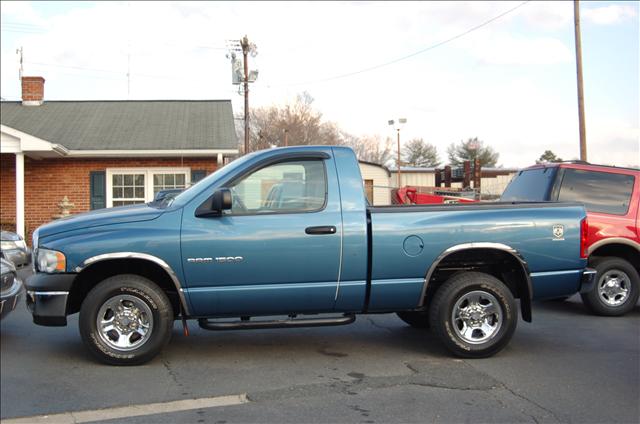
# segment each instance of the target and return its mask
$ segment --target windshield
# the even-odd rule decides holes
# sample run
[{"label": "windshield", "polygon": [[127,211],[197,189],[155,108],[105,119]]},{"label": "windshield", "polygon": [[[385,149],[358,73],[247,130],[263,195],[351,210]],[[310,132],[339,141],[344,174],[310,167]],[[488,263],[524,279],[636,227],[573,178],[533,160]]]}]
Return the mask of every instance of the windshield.
[{"label": "windshield", "polygon": [[524,170],[514,177],[505,190],[501,197],[501,201],[511,202],[516,201],[545,201],[549,199],[549,195],[557,169],[556,167],[543,167],[528,170]]}]

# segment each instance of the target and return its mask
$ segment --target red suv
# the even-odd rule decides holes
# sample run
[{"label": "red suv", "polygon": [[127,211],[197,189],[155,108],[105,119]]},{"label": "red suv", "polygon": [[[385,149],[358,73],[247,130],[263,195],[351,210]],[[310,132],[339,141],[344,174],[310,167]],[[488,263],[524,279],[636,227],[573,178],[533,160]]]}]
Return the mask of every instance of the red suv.
[{"label": "red suv", "polygon": [[640,170],[577,162],[548,163],[536,165],[520,171],[506,188],[500,201],[575,201],[583,203],[587,211],[588,221],[587,243],[589,264],[598,271],[596,283],[592,290],[581,294],[584,304],[593,312],[600,315],[622,315],[634,308],[640,293]]}]

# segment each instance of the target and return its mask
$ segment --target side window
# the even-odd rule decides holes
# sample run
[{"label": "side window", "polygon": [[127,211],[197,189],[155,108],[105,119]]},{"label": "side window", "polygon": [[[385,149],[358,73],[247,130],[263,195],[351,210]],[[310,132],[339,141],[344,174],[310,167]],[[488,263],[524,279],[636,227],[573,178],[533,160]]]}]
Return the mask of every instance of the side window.
[{"label": "side window", "polygon": [[324,207],[326,199],[326,177],[324,163],[320,160],[297,160],[277,163],[260,169],[239,180],[230,186],[233,198],[232,214],[288,213],[316,211]]},{"label": "side window", "polygon": [[634,177],[630,175],[616,174],[604,172],[597,172],[572,169],[566,169],[559,192],[558,201],[572,201],[584,203],[587,210],[591,212],[596,212],[620,215],[624,215],[627,213],[634,183]]}]

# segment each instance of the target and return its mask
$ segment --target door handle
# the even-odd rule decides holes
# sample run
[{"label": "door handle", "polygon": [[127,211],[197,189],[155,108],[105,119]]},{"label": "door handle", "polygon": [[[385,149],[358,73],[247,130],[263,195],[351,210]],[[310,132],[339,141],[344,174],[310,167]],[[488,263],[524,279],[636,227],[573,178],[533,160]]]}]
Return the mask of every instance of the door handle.
[{"label": "door handle", "polygon": [[305,233],[311,235],[333,234],[337,233],[336,232],[336,227],[334,226],[316,226],[312,227],[308,227],[305,229]]}]

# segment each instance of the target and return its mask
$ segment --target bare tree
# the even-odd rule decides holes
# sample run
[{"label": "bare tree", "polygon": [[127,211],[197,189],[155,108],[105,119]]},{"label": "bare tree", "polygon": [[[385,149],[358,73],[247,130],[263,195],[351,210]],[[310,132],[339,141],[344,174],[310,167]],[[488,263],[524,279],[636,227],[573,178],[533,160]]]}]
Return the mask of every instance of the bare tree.
[{"label": "bare tree", "polygon": [[[356,153],[359,159],[384,165],[392,160],[393,146],[392,140],[388,138],[383,140],[379,135],[358,137],[341,130],[336,123],[322,120],[322,114],[313,108],[313,99],[306,91],[297,96],[295,102],[281,106],[274,105],[251,110],[250,151],[269,148],[275,146],[280,147],[285,145],[285,130],[287,145],[343,145],[351,147]],[[241,121],[237,121],[237,133],[243,138],[243,126]]]},{"label": "bare tree", "polygon": [[[297,96],[295,102],[281,106],[274,105],[260,108],[256,108],[251,111],[250,147],[251,151],[259,150],[276,146],[280,147],[285,145],[285,137],[287,145],[331,145],[342,144],[342,134],[337,125],[331,122],[323,122],[321,113],[313,108],[312,104],[314,100],[306,91]],[[243,129],[238,126],[237,130],[241,134]]]},{"label": "bare tree", "polygon": [[371,135],[360,137],[349,135],[345,135],[343,144],[353,149],[358,159],[364,161],[370,162],[382,165],[386,165],[392,162],[394,152],[393,147],[394,145],[392,139],[388,137],[384,139],[379,135]]}]

